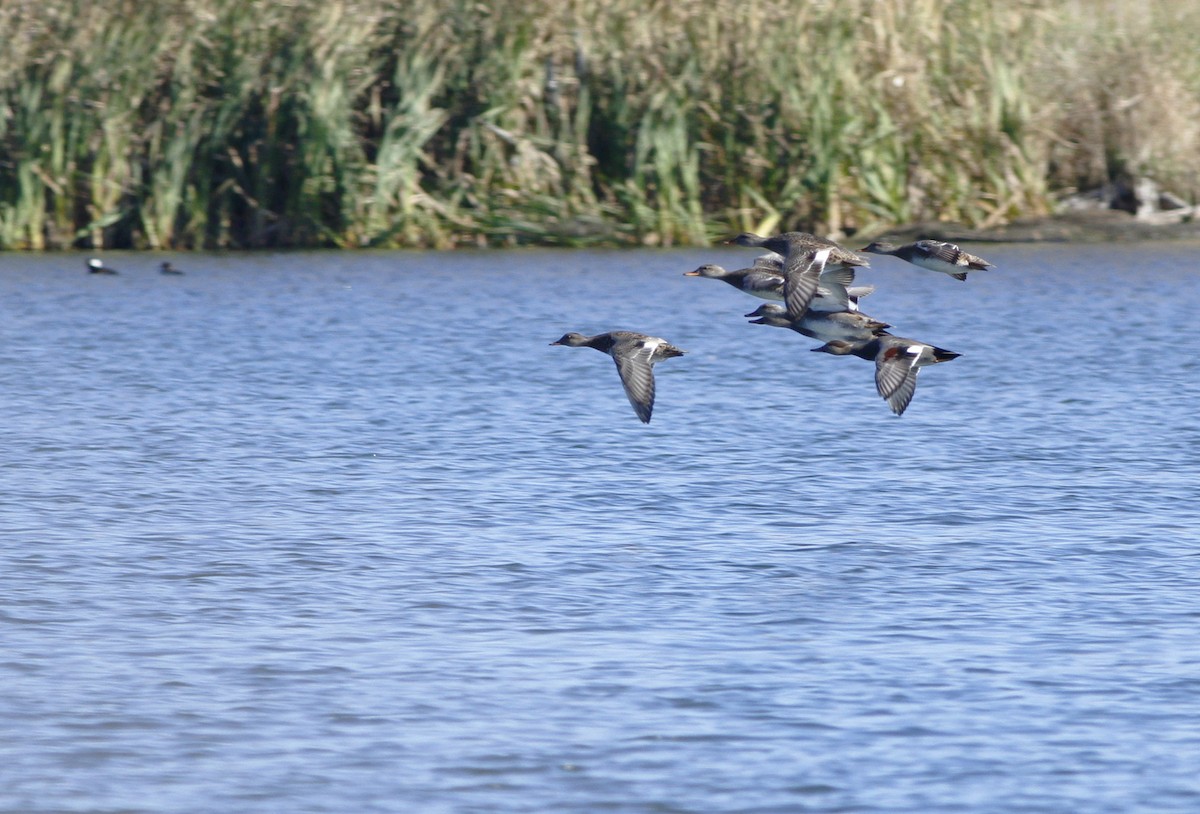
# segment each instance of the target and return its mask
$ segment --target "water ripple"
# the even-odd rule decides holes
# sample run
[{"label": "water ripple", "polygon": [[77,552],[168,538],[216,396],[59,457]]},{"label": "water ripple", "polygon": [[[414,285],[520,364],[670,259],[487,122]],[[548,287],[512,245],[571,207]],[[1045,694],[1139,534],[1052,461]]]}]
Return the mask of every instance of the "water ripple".
[{"label": "water ripple", "polygon": [[[926,372],[910,412],[897,420],[875,394],[869,364],[807,353],[804,339],[743,325],[737,291],[680,277],[716,252],[394,254],[197,257],[177,286],[135,269],[105,286],[38,256],[1,258],[0,384],[6,399],[0,629],[5,639],[0,718],[14,735],[0,745],[0,811],[477,812],[1190,812],[1200,805],[1196,573],[1196,359],[1126,339],[1191,315],[1194,271],[1184,253],[1141,264],[1112,246],[995,248],[1004,271],[956,286],[880,261],[871,311],[965,356]],[[654,423],[637,423],[607,358],[546,346],[564,331],[624,327],[660,332],[692,352],[661,367]],[[1123,313],[1122,335],[1093,355],[1060,341],[1062,313]]]}]

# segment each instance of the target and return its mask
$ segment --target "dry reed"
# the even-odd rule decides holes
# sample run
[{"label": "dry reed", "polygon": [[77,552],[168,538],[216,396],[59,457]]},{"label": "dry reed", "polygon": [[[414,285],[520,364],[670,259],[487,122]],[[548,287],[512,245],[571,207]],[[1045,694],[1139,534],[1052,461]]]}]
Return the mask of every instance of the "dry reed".
[{"label": "dry reed", "polygon": [[0,28],[9,33],[0,62],[0,248],[131,247],[391,246],[538,243],[702,244],[725,232],[803,227],[837,236],[923,218],[985,225],[1052,209],[1057,194],[1127,174],[1151,174],[1188,198],[1200,191],[1200,8],[1167,0],[843,0],[603,0],[471,0],[117,0],[0,0]]}]

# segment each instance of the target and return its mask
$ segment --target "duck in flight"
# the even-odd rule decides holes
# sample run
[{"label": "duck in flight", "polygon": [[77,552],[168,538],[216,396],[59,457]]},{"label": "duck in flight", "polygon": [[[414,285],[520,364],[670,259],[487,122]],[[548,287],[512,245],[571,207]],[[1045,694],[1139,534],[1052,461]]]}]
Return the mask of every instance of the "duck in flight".
[{"label": "duck in flight", "polygon": [[860,251],[866,253],[895,256],[922,268],[947,274],[961,281],[966,281],[968,272],[984,270],[995,267],[990,262],[964,251],[956,244],[929,239],[898,246],[885,242],[873,242]]},{"label": "duck in flight", "polygon": [[853,355],[876,363],[875,381],[878,394],[885,399],[896,416],[902,415],[910,403],[915,392],[917,375],[921,367],[949,361],[962,355],[923,342],[882,333],[866,341],[853,342],[841,340],[832,341],[811,350],[836,355]]},{"label": "duck in flight", "polygon": [[[715,264],[705,264],[683,275],[721,280],[741,291],[764,300],[785,301],[784,257],[772,251],[757,257],[749,268],[729,270]],[[870,286],[853,286],[855,275],[853,268],[843,266],[833,267],[827,265],[819,271],[817,290],[809,304],[810,309],[825,311],[858,310],[857,299],[872,292],[874,288]]]},{"label": "duck in flight", "polygon": [[751,320],[751,324],[760,324],[791,329],[803,335],[826,343],[836,341],[863,342],[884,332],[891,326],[887,323],[875,319],[860,311],[821,311],[810,309],[799,319],[792,319],[784,306],[767,302],[744,316],[757,318]]},{"label": "duck in flight", "polygon": [[590,336],[586,336],[576,332],[565,333],[560,339],[549,344],[573,347],[590,347],[607,354],[614,360],[626,394],[638,417],[644,424],[650,422],[655,399],[655,382],[652,369],[654,364],[668,358],[684,355],[684,351],[661,338],[628,331],[614,331]]},{"label": "duck in flight", "polygon": [[817,294],[820,277],[828,269],[849,269],[852,273],[854,268],[868,265],[867,259],[845,249],[834,242],[805,232],[786,232],[779,235],[765,238],[752,233],[741,233],[728,242],[743,246],[764,248],[783,257],[784,299],[790,315],[795,319],[801,318]]},{"label": "duck in flight", "polygon": [[729,270],[715,264],[705,264],[689,272],[685,272],[684,276],[702,277],[721,280],[746,293],[762,299],[783,301],[783,257],[770,251],[755,259],[751,266],[743,269]]}]

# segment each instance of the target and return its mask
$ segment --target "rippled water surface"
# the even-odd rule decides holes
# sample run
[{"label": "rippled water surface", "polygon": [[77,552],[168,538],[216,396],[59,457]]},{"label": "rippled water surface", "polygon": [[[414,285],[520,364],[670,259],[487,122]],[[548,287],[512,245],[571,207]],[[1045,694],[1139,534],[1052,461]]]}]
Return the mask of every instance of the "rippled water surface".
[{"label": "rippled water surface", "polygon": [[[1200,811],[1200,355],[1191,323],[1200,308],[1199,246],[976,246],[1000,268],[962,283],[879,256],[859,280],[879,288],[862,306],[903,333],[964,354],[923,372],[913,405],[898,419],[875,394],[870,363],[807,352],[813,341],[742,319],[757,302],[719,282],[680,276],[703,261],[737,267],[743,251],[312,254],[177,257],[186,277],[160,277],[155,256],[108,256],[120,277],[86,276],[81,257],[0,255],[0,472],[0,810],[7,812],[1190,812]],[[590,350],[547,346],[564,332],[620,328],[662,335],[690,352],[658,366],[658,403],[650,426],[637,422],[608,358]]]}]

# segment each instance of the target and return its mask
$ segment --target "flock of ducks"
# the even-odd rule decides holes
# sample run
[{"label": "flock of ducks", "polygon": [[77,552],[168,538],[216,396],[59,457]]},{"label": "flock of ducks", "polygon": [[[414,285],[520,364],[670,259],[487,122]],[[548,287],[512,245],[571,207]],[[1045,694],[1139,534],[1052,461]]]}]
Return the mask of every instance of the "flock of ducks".
[{"label": "flock of ducks", "polygon": [[[103,261],[97,258],[92,258],[87,261],[87,270],[89,274],[106,275],[118,275],[119,271],[111,267],[105,265]],[[165,261],[160,264],[160,274],[167,275],[184,275],[183,271],[176,268],[168,261]]]},{"label": "flock of ducks", "polygon": [[[859,310],[859,300],[874,291],[873,286],[854,286],[856,270],[870,265],[865,257],[826,239],[804,232],[786,232],[769,238],[742,232],[727,243],[767,250],[748,267],[731,271],[710,263],[684,274],[721,280],[754,297],[771,301],[746,314],[753,323],[787,328],[823,343],[811,350],[838,356],[852,355],[875,363],[875,388],[896,415],[902,415],[912,401],[920,368],[952,360],[962,354],[889,333],[890,324],[871,317]],[[571,331],[550,345],[593,348],[613,357],[627,397],[642,423],[650,423],[655,398],[654,365],[663,360],[686,353],[662,338],[628,331],[615,331],[589,336]],[[902,246],[873,241],[861,253],[895,256],[916,266],[966,280],[968,273],[993,268],[993,264],[962,250],[955,244],[933,240],[920,240]]]},{"label": "flock of ducks", "polygon": [[[827,239],[803,232],[786,232],[769,238],[745,232],[726,242],[767,251],[746,268],[731,271],[710,263],[684,274],[721,280],[752,296],[771,301],[744,315],[754,323],[789,329],[823,343],[811,350],[838,356],[852,355],[875,362],[875,389],[897,415],[902,415],[913,398],[919,368],[956,359],[960,354],[916,340],[895,336],[886,329],[893,327],[860,311],[858,301],[875,290],[872,286],[854,286],[856,269],[869,266],[867,259]],[[664,359],[685,355],[685,351],[660,338],[629,331],[613,331],[590,336],[571,331],[550,345],[594,348],[612,357],[630,403],[641,422],[650,423],[655,399],[654,365]],[[921,267],[965,281],[969,272],[991,269],[994,265],[952,244],[934,240],[920,240],[902,246],[874,241],[860,252],[894,256]],[[120,273],[97,258],[87,260],[88,274],[115,275]],[[167,260],[159,266],[162,275],[183,275]]]}]

